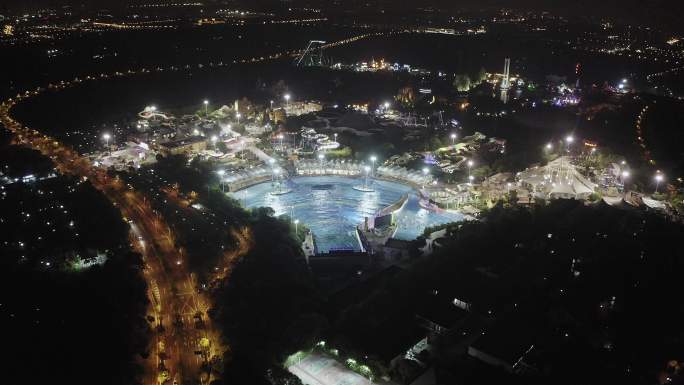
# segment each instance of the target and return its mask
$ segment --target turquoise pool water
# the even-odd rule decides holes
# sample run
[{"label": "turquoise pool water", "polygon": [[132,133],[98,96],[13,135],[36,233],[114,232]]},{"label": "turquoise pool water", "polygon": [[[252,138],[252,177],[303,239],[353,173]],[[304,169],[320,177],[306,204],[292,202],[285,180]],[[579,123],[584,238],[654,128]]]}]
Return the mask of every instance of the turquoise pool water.
[{"label": "turquoise pool water", "polygon": [[313,231],[319,252],[327,252],[333,249],[347,249],[356,250],[360,249],[355,232],[355,226],[363,222],[365,217],[371,217],[381,209],[397,201],[405,194],[409,193],[409,199],[400,212],[395,216],[398,227],[395,238],[411,240],[420,235],[427,226],[463,220],[463,216],[456,213],[439,213],[431,212],[420,207],[417,192],[410,187],[402,184],[376,180],[371,181],[374,192],[363,192],[354,190],[353,186],[363,184],[363,179],[337,176],[318,176],[314,177],[295,177],[284,183],[293,192],[282,195],[269,194],[276,189],[270,182],[258,184],[232,194],[237,199],[247,208],[262,207],[271,207],[277,216],[286,214],[298,219]]}]

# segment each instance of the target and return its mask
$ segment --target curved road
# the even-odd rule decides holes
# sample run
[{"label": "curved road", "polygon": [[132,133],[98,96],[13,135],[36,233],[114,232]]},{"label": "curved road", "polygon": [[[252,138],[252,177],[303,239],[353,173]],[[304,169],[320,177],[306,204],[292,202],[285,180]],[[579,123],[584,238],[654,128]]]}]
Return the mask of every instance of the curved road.
[{"label": "curved road", "polygon": [[[220,334],[211,324],[206,312],[210,303],[205,293],[198,290],[194,275],[187,269],[182,249],[177,247],[174,235],[168,225],[151,207],[144,195],[128,188],[120,180],[108,177],[105,170],[95,167],[90,161],[68,146],[59,142],[55,139],[22,125],[11,117],[11,110],[18,103],[49,90],[58,91],[78,85],[84,82],[158,72],[229,66],[224,62],[212,63],[206,64],[146,68],[100,74],[51,83],[46,87],[20,93],[14,97],[0,103],[0,122],[15,135],[17,142],[33,148],[52,159],[60,173],[79,177],[88,180],[114,204],[131,226],[131,243],[136,251],[140,252],[144,261],[144,276],[147,282],[151,306],[150,313],[154,317],[155,337],[150,350],[150,358],[144,362],[145,372],[143,383],[150,385],[165,383],[182,384],[205,384],[212,380],[203,369],[203,364],[212,357],[221,355],[229,348],[221,345]],[[248,229],[233,230],[233,235],[238,241],[238,248],[226,253],[223,262],[210,282],[212,286],[229,277],[233,263],[248,251],[251,245],[251,235]],[[232,64],[261,62],[299,55],[305,50],[293,50],[264,56],[232,60]],[[406,30],[370,33],[356,36],[325,45],[326,48],[349,44],[365,38],[392,35],[411,31]]]},{"label": "curved road", "polygon": [[147,280],[156,329],[154,345],[147,365],[145,384],[163,383],[168,378],[180,383],[207,383],[209,378],[202,370],[203,362],[213,356],[223,354],[224,348],[220,343],[219,333],[213,329],[206,314],[209,304],[208,298],[196,289],[194,275],[189,272],[181,250],[177,248],[173,233],[161,217],[154,212],[144,196],[125,187],[121,181],[107,176],[104,170],[95,168],[90,162],[75,151],[51,138],[36,131],[23,127],[8,115],[13,103],[2,103],[0,107],[0,122],[15,134],[18,142],[34,148],[52,159],[60,173],[79,177],[89,181],[109,198],[131,225],[131,238],[133,247],[142,254],[144,261],[144,275]]}]

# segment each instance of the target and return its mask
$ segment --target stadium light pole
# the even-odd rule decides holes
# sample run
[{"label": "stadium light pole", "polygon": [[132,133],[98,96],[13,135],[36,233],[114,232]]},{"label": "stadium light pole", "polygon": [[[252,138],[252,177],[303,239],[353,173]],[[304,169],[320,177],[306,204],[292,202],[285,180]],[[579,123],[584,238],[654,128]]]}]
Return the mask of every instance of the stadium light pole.
[{"label": "stadium light pole", "polygon": [[423,168],[422,171],[424,176],[423,180],[423,184],[422,188],[425,189],[425,183],[427,179],[427,175],[429,174],[429,169],[427,168]]},{"label": "stadium light pole", "polygon": [[656,183],[655,194],[657,194],[658,193],[659,185],[664,179],[663,175],[661,173],[657,173],[655,176]]},{"label": "stadium light pole", "polygon": [[622,183],[624,184],[624,181],[630,177],[630,175],[629,171],[624,170],[621,174]]},{"label": "stadium light pole", "polygon": [[574,137],[572,136],[567,136],[565,142],[566,140],[566,147],[568,154],[570,151],[570,146],[574,141]]},{"label": "stadium light pole", "polygon": [[275,180],[275,170],[274,166],[275,162],[275,159],[271,158],[269,159],[269,163],[272,169],[272,184]]},{"label": "stadium light pole", "polygon": [[108,148],[108,152],[111,156],[111,150],[109,146],[109,141],[111,137],[112,136],[108,133],[104,133],[106,134],[103,134],[103,140],[104,138],[106,145],[107,150]]},{"label": "stadium light pole", "polygon": [[278,191],[282,190],[281,189],[280,178],[280,169],[276,168],[273,172],[275,176],[278,187]]},{"label": "stadium light pole", "polygon": [[620,180],[622,184],[623,192],[626,190],[626,182],[630,176],[630,172],[626,170],[623,170],[620,175],[621,175]]},{"label": "stadium light pole", "polygon": [[224,182],[224,180],[225,170],[218,170],[217,173],[219,176],[221,184],[222,192],[225,193]]}]

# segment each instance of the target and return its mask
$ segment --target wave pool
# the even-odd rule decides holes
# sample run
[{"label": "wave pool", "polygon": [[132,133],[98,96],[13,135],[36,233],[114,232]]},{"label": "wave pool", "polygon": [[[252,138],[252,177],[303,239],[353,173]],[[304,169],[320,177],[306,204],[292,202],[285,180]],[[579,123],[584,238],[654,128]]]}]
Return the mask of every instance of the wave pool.
[{"label": "wave pool", "polygon": [[277,189],[269,182],[258,184],[231,194],[234,198],[240,201],[246,208],[263,207],[271,207],[277,216],[286,214],[299,220],[313,231],[318,251],[323,253],[335,249],[361,250],[355,232],[356,225],[363,223],[365,217],[371,218],[381,209],[399,200],[407,192],[410,197],[400,212],[396,213],[397,230],[394,237],[405,240],[412,240],[421,235],[424,229],[430,226],[463,220],[463,215],[456,213],[437,213],[426,210],[419,206],[419,198],[416,191],[408,186],[398,183],[377,180],[373,180],[371,185],[375,192],[363,192],[354,190],[353,186],[363,185],[363,179],[337,176],[316,176],[312,177],[295,177],[284,183],[292,192],[282,195],[270,194]]}]

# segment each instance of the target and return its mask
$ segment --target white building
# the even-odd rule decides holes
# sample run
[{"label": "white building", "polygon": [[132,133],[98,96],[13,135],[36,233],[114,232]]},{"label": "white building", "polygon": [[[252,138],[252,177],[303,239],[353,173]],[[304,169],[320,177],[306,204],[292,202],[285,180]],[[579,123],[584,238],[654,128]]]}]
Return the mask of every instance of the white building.
[{"label": "white building", "polygon": [[570,157],[564,156],[556,159],[544,166],[531,168],[518,173],[516,177],[517,181],[524,187],[531,191],[534,195],[542,198],[559,199],[586,199],[595,192],[597,185],[582,175],[571,162]]}]

